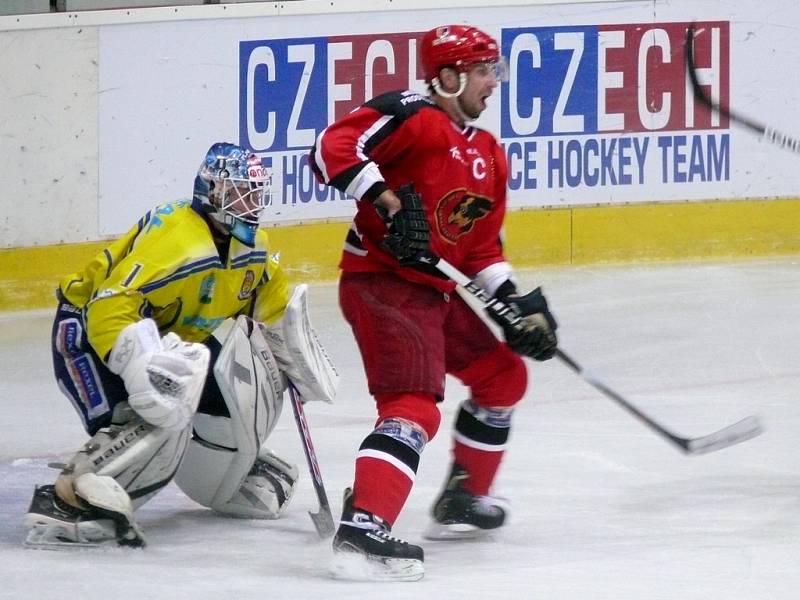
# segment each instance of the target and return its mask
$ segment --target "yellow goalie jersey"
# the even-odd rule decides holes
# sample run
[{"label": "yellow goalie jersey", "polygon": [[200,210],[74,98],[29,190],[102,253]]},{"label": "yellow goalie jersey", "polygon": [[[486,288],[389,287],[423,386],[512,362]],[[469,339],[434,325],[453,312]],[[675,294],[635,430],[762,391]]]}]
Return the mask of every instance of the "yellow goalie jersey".
[{"label": "yellow goalie jersey", "polygon": [[82,309],[89,342],[99,356],[105,361],[119,334],[127,325],[148,317],[155,320],[162,335],[175,331],[184,341],[203,342],[228,317],[247,314],[260,321],[271,323],[282,317],[288,298],[288,283],[275,255],[269,257],[268,236],[264,230],[258,230],[253,249],[231,237],[228,254],[223,262],[213,240],[210,227],[202,216],[193,209],[191,201],[179,201],[156,207],[145,215],[128,233],[101,252],[81,271],[64,278],[59,287],[64,300]]}]

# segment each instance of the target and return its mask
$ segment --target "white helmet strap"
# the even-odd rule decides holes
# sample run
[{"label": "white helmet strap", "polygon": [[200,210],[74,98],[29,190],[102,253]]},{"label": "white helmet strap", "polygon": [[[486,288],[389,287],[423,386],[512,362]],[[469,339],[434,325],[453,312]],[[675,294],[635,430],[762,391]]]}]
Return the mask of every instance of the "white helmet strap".
[{"label": "white helmet strap", "polygon": [[465,90],[467,83],[467,74],[462,71],[459,75],[459,89],[455,92],[448,92],[443,89],[439,77],[435,77],[432,79],[431,84],[437,94],[445,98],[455,98],[461,95]]},{"label": "white helmet strap", "polygon": [[435,78],[430,82],[433,88],[438,95],[448,100],[451,107],[454,112],[454,117],[463,125],[475,119],[467,115],[462,107],[460,97],[467,85],[467,74],[462,71],[459,75],[459,89],[455,92],[447,92],[443,90],[439,78]]}]

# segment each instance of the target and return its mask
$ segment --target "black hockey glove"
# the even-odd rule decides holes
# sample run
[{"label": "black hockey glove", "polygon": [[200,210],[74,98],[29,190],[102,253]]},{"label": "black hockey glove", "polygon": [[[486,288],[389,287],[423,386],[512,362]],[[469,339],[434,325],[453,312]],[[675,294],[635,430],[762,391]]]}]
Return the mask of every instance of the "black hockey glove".
[{"label": "black hockey glove", "polygon": [[388,230],[381,244],[384,249],[397,258],[400,263],[404,265],[414,264],[418,257],[428,252],[430,244],[430,228],[421,198],[413,189],[413,184],[408,184],[399,188],[396,193],[401,202],[401,209],[389,218],[384,209],[376,204],[376,209],[381,217],[388,226]]},{"label": "black hockey glove", "polygon": [[521,320],[516,326],[512,326],[503,319],[489,310],[489,316],[503,328],[505,339],[510,348],[519,354],[540,361],[548,360],[553,357],[557,348],[557,339],[556,334],[557,324],[555,319],[549,310],[547,301],[539,287],[523,296],[518,295],[514,285],[509,281],[500,286],[496,294],[497,298],[507,304]]}]

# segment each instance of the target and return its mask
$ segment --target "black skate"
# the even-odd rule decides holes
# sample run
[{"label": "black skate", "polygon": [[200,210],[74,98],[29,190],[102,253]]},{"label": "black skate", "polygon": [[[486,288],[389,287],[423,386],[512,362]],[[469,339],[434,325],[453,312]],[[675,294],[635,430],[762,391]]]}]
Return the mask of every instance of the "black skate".
[{"label": "black skate", "polygon": [[137,529],[124,525],[118,515],[95,507],[83,509],[72,506],[59,498],[53,485],[36,486],[29,510],[24,519],[24,525],[29,530],[24,544],[29,547],[40,548],[116,546],[144,547],[144,541]]},{"label": "black skate", "polygon": [[116,542],[116,527],[113,520],[103,516],[91,509],[79,509],[63,501],[57,496],[53,485],[36,486],[29,510],[24,519],[24,525],[29,529],[24,545],[35,547],[52,547],[65,546],[92,547]]},{"label": "black skate", "polygon": [[352,504],[352,489],[345,489],[343,512],[338,530],[333,540],[334,559],[331,569],[331,576],[339,579],[413,581],[421,579],[424,574],[424,554],[422,548],[392,536],[390,527],[380,518],[370,513],[354,508]]},{"label": "black skate", "polygon": [[481,537],[504,524],[508,513],[508,504],[503,499],[486,496],[473,495],[463,488],[463,483],[470,475],[455,462],[442,493],[433,506],[433,522],[424,533],[424,538],[432,540],[443,540],[466,539]]}]

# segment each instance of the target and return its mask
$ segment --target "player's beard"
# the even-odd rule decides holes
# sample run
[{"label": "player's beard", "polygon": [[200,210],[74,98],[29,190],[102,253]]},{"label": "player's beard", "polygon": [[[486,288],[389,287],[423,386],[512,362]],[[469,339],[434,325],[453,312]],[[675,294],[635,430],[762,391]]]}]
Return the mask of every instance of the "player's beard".
[{"label": "player's beard", "polygon": [[478,119],[485,108],[485,103],[483,107],[475,110],[469,110],[469,108],[465,106],[462,100],[461,95],[455,99],[459,111],[464,117],[465,122],[469,122]]},{"label": "player's beard", "polygon": [[454,98],[450,98],[450,102],[455,110],[456,115],[458,116],[462,126],[464,126],[471,121],[473,121],[479,117],[480,113],[476,116],[474,116],[465,109],[464,105],[461,101],[461,95]]}]

